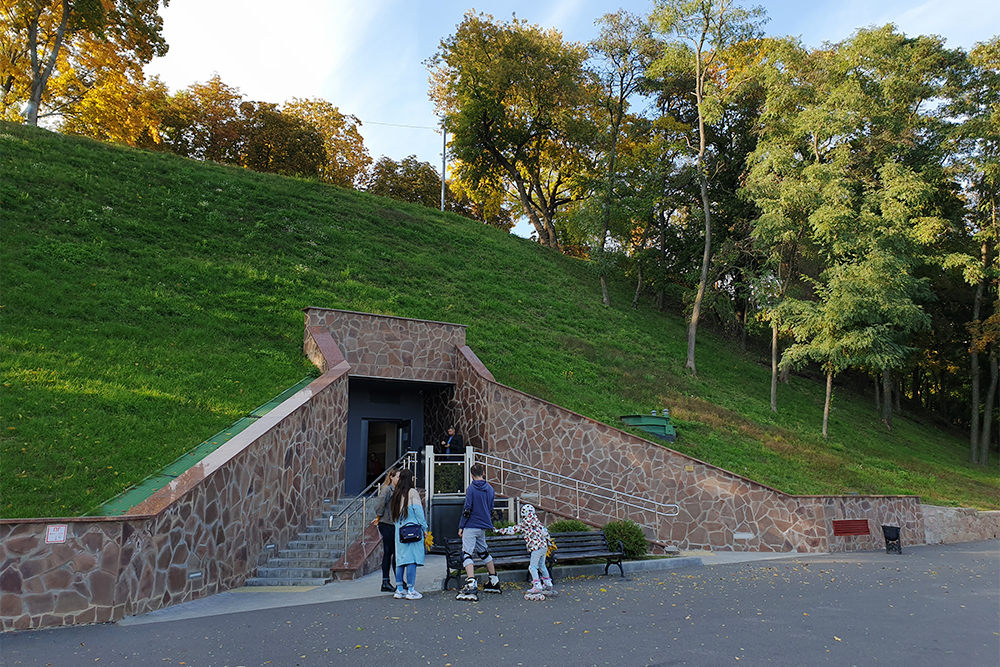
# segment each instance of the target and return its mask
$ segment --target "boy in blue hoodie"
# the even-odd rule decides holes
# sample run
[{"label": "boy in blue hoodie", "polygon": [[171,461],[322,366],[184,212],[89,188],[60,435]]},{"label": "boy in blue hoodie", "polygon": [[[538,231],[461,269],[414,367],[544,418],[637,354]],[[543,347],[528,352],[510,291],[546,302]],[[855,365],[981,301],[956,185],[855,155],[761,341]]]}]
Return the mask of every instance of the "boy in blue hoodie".
[{"label": "boy in blue hoodie", "polygon": [[486,530],[493,530],[492,515],[494,504],[494,489],[485,480],[485,470],[482,464],[476,463],[470,469],[472,482],[467,490],[458,532],[462,540],[464,558],[463,563],[467,576],[467,582],[457,595],[455,599],[478,601],[478,587],[474,572],[473,554],[477,555],[485,564],[489,573],[489,581],[484,585],[483,592],[502,594],[492,557],[489,553],[485,536]]}]

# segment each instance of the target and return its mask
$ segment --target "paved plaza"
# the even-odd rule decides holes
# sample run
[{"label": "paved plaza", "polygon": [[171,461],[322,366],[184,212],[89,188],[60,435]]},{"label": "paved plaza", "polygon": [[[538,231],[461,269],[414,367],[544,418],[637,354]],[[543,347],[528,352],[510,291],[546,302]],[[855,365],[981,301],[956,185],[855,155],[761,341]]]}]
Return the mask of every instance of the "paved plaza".
[{"label": "paved plaza", "polygon": [[[456,602],[453,592],[426,592],[423,600],[405,602],[377,592],[378,577],[321,588],[343,586],[340,598],[313,603],[316,593],[227,593],[216,602],[204,600],[114,624],[70,627],[0,635],[0,666],[90,666],[181,665],[199,667],[432,665],[436,667],[630,665],[869,665],[993,667],[1000,663],[1000,541],[906,548],[902,555],[863,552],[727,562],[705,557],[706,566],[634,573],[628,577],[583,576],[556,582],[561,596],[544,602],[526,602],[521,594],[525,586],[508,583],[502,596],[481,596],[480,603]],[[429,585],[436,574],[428,565],[417,574]]]}]

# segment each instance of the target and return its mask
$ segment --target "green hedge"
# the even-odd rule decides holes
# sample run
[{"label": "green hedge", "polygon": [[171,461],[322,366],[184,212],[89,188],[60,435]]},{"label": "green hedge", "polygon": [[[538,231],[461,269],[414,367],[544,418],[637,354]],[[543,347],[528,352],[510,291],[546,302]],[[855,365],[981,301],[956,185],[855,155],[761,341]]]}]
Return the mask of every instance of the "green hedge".
[{"label": "green hedge", "polygon": [[623,542],[625,557],[629,559],[636,559],[644,557],[648,550],[648,544],[645,536],[640,526],[631,520],[611,521],[603,527],[603,531],[610,546],[614,547],[618,541]]}]

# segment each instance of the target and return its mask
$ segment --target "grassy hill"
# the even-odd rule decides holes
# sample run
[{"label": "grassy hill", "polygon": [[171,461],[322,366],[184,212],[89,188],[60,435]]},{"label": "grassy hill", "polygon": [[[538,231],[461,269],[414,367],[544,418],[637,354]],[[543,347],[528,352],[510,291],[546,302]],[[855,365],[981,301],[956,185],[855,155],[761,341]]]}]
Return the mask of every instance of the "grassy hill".
[{"label": "grassy hill", "polygon": [[698,343],[699,378],[684,373],[685,335],[683,319],[631,306],[631,282],[613,279],[613,308],[602,307],[597,283],[587,264],[463,218],[324,185],[66,137],[18,125],[0,124],[0,365],[0,517],[72,516],[88,512],[315,370],[302,358],[302,307],[322,306],[468,324],[468,342],[499,381],[613,425],[621,415],[669,406],[680,433],[675,449],[792,493],[916,493],[930,503],[999,508],[997,466],[988,471],[966,464],[967,444],[955,436],[902,417],[887,435],[870,403],[837,390],[828,441],[819,437],[824,387],[801,377],[780,388],[778,415],[769,410],[769,368],[761,357],[740,355],[729,342],[703,332]]}]

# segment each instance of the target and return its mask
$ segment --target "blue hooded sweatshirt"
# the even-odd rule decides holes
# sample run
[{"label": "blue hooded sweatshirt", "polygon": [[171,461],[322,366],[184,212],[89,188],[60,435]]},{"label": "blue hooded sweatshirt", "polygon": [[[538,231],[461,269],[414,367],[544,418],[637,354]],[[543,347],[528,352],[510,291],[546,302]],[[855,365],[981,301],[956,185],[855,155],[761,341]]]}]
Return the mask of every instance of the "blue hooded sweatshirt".
[{"label": "blue hooded sweatshirt", "polygon": [[470,528],[481,528],[487,530],[493,530],[492,515],[494,504],[494,490],[491,485],[484,480],[473,480],[466,492],[462,517],[459,524],[459,529]]}]

